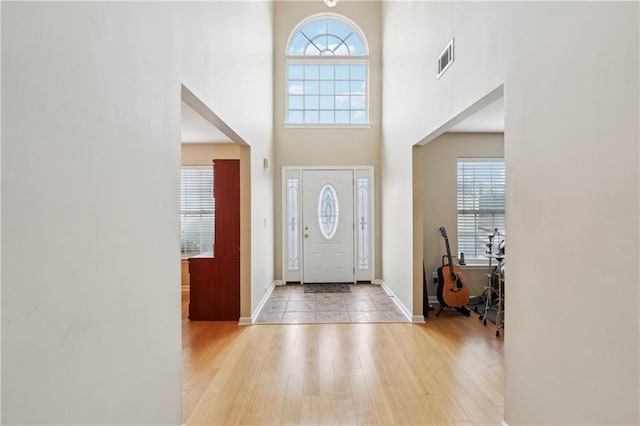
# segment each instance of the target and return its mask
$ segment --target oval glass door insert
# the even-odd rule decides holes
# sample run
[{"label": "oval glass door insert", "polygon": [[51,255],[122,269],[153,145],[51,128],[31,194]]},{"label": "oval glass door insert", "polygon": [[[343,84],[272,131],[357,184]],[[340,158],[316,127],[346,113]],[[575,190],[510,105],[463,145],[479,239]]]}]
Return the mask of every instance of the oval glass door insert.
[{"label": "oval glass door insert", "polygon": [[320,230],[325,239],[329,239],[333,238],[337,230],[339,217],[339,208],[336,191],[332,185],[326,183],[320,191],[318,205],[318,219]]}]

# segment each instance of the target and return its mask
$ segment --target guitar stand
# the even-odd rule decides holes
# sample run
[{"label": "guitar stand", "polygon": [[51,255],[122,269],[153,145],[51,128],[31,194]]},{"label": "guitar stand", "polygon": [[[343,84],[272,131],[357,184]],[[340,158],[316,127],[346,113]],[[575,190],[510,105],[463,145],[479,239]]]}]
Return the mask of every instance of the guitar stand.
[{"label": "guitar stand", "polygon": [[440,304],[440,308],[436,314],[435,316],[437,317],[446,309],[450,310],[454,310],[463,315],[467,317],[469,317],[471,312],[470,311],[470,310],[465,307],[451,307]]}]

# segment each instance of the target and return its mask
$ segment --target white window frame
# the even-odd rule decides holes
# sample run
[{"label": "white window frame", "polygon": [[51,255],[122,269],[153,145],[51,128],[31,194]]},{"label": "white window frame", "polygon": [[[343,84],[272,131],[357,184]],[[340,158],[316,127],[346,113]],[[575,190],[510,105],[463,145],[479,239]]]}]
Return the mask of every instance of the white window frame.
[{"label": "white window frame", "polygon": [[[322,13],[313,15],[304,20],[297,25],[291,33],[285,47],[285,55],[286,61],[285,66],[284,103],[285,107],[284,116],[284,128],[371,128],[370,115],[370,84],[369,49],[368,42],[362,30],[351,20],[341,15],[333,13]],[[289,65],[293,64],[308,65],[365,65],[365,82],[366,86],[365,95],[365,122],[356,124],[346,123],[289,123],[289,95],[288,90],[289,84]],[[362,41],[366,54],[354,56],[314,56],[292,55],[288,54],[289,47],[293,39],[300,29],[309,23],[319,19],[332,19],[343,22],[354,30]]]}]

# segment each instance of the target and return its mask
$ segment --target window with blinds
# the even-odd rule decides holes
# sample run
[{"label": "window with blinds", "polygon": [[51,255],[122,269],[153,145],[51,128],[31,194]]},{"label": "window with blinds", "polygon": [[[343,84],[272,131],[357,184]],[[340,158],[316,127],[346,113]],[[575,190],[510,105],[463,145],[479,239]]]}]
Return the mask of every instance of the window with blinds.
[{"label": "window with blinds", "polygon": [[459,159],[457,165],[457,197],[458,219],[458,252],[463,252],[466,259],[484,258],[488,237],[497,228],[503,235],[505,231],[505,164],[503,159]]},{"label": "window with blinds", "polygon": [[188,257],[207,252],[212,252],[214,239],[215,203],[213,189],[213,166],[182,166],[180,180],[180,209],[181,231],[181,257]]}]

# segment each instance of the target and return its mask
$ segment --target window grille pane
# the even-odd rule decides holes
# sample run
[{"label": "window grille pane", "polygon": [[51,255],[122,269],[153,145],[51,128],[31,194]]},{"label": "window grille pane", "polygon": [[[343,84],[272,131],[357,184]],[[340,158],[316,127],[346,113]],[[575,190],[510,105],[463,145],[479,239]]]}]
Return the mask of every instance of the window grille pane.
[{"label": "window grille pane", "polygon": [[320,123],[323,124],[330,124],[335,122],[334,111],[332,110],[330,111],[320,111]]},{"label": "window grille pane", "polygon": [[337,35],[344,39],[348,37],[352,32],[351,28],[344,23],[340,21],[334,20],[327,20],[327,32],[333,34]]},{"label": "window grille pane", "polygon": [[181,231],[181,256],[186,257],[212,251],[214,239],[215,205],[213,190],[213,168],[208,166],[204,167],[186,167],[181,167],[180,184],[180,209]]},{"label": "window grille pane", "polygon": [[317,81],[306,81],[304,91],[305,95],[315,95],[319,94],[319,82]]},{"label": "window grille pane", "polygon": [[366,116],[364,112],[365,111],[352,111],[351,114],[351,123],[354,124],[362,124],[366,123]]},{"label": "window grille pane", "polygon": [[304,105],[306,110],[315,110],[319,109],[319,97],[317,96],[305,96],[305,98]]},{"label": "window grille pane", "polygon": [[320,109],[323,110],[331,110],[333,111],[335,107],[334,98],[333,96],[321,96],[320,99]]},{"label": "window grille pane", "polygon": [[349,48],[346,44],[339,42],[338,42],[331,45],[331,50],[335,56],[349,56],[350,54]]},{"label": "window grille pane", "polygon": [[301,96],[289,96],[288,103],[289,101],[289,109],[292,110],[299,110],[303,109],[303,97]]},{"label": "window grille pane", "polygon": [[349,108],[349,96],[337,96],[336,95],[335,100],[336,105],[335,106],[336,110],[348,110]]},{"label": "window grille pane", "polygon": [[293,80],[292,80],[288,82],[288,94],[293,95],[302,95],[304,92],[304,85],[303,81]]},{"label": "window grille pane", "polygon": [[355,80],[365,80],[366,78],[366,69],[365,65],[357,64],[359,65],[351,65],[350,68],[350,79]]},{"label": "window grille pane", "polygon": [[320,79],[323,80],[333,80],[334,78],[334,66],[332,65],[324,65],[320,66]]},{"label": "window grille pane", "polygon": [[339,65],[335,67],[335,79],[338,80],[349,80],[350,76],[349,70],[349,66],[347,65]]},{"label": "window grille pane", "polygon": [[294,124],[300,124],[304,123],[303,111],[289,111],[288,116],[288,122]]},{"label": "window grille pane", "polygon": [[301,65],[290,65],[288,68],[288,76],[289,80],[302,80],[304,77],[304,67]]},{"label": "window grille pane", "polygon": [[363,41],[360,37],[350,37],[347,41],[351,55],[364,55],[366,51]]},{"label": "window grille pane", "polygon": [[336,123],[348,123],[350,122],[350,118],[349,111],[336,111],[335,113],[335,117]]},{"label": "window grille pane", "polygon": [[364,110],[365,106],[365,97],[363,96],[351,96],[351,100],[350,109],[353,110]]},{"label": "window grille pane", "polygon": [[335,85],[334,81],[321,81],[320,84],[320,94],[325,95],[329,95],[333,96],[335,92]]},{"label": "window grille pane", "polygon": [[465,253],[465,258],[483,258],[485,253],[489,235],[496,229],[505,234],[505,166],[503,160],[459,160],[457,164],[458,235],[458,251]]},{"label": "window grille pane", "polygon": [[350,86],[349,81],[336,81],[335,84],[335,93],[338,95],[349,95],[350,91]]},{"label": "window grille pane", "polygon": [[297,56],[301,56],[305,54],[305,51],[308,41],[302,33],[298,32],[293,38],[289,46],[287,51],[288,55]]},{"label": "window grille pane", "polygon": [[304,122],[307,123],[318,123],[319,121],[319,111],[305,111],[304,114]]},{"label": "window grille pane", "polygon": [[319,78],[319,67],[315,65],[305,65],[304,68],[304,76],[305,80],[318,80]]},{"label": "window grille pane", "polygon": [[359,94],[363,95],[365,94],[366,86],[364,81],[351,81],[350,84],[350,94],[355,95]]}]

